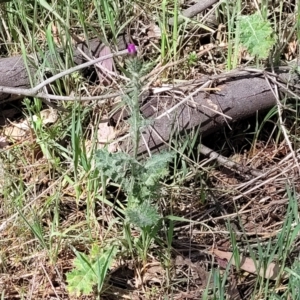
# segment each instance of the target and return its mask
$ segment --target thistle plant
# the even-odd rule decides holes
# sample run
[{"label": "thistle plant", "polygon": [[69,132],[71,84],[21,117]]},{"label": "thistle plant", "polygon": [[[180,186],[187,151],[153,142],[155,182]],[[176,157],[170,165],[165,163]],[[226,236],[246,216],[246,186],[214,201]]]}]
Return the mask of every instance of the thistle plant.
[{"label": "thistle plant", "polygon": [[[124,224],[124,233],[131,253],[134,254],[134,248],[145,264],[147,257],[147,253],[158,231],[160,216],[153,202],[159,195],[159,180],[168,174],[167,165],[172,158],[172,154],[166,153],[155,155],[144,161],[139,161],[137,153],[140,137],[140,132],[141,128],[149,123],[144,121],[139,109],[139,96],[141,91],[142,85],[140,78],[149,70],[149,66],[142,64],[135,55],[135,45],[129,45],[128,50],[130,57],[127,62],[126,73],[131,80],[128,88],[132,91],[124,97],[124,101],[131,113],[131,117],[129,121],[131,134],[133,143],[133,156],[123,152],[113,153],[109,153],[106,148],[97,151],[95,155],[96,168],[98,169],[102,177],[102,182],[106,182],[106,178],[110,178],[114,182],[120,185],[127,196],[127,206],[124,211],[126,218]],[[89,254],[79,252],[74,249],[76,256],[75,260],[73,261],[74,269],[67,273],[67,288],[69,293],[77,296],[82,295],[89,295],[93,291],[95,286],[97,286],[97,295],[100,297],[110,265],[117,254],[117,248],[113,246],[101,249],[96,245],[91,250]],[[134,226],[140,228],[140,236],[132,241],[131,228]]]},{"label": "thistle plant", "polygon": [[[140,113],[139,104],[139,98],[143,84],[140,79],[148,72],[151,65],[144,64],[135,56],[131,56],[126,63],[126,74],[130,79],[130,83],[128,87],[131,92],[124,96],[123,101],[131,112],[131,116],[129,120],[131,137],[133,146],[133,154],[121,153],[109,153],[106,149],[102,149],[97,152],[95,158],[97,167],[100,171],[102,175],[119,184],[123,189],[127,196],[127,206],[125,210],[125,214],[126,218],[124,226],[124,231],[129,247],[132,253],[134,247],[146,262],[147,251],[157,231],[159,221],[160,217],[154,203],[159,194],[159,180],[168,174],[167,165],[172,158],[172,154],[167,152],[160,154],[154,155],[143,161],[138,160],[138,148],[141,136],[141,128],[148,125],[150,121],[145,121]],[[133,242],[136,247],[132,244],[130,230],[131,226],[137,226],[141,231],[140,237]],[[134,54],[134,48],[131,44],[128,49],[129,54]]]}]

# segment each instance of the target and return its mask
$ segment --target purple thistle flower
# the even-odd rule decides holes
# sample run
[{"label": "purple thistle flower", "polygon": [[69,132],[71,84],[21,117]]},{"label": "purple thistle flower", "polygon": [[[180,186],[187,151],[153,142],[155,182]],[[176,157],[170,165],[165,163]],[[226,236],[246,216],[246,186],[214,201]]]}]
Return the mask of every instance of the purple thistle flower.
[{"label": "purple thistle flower", "polygon": [[127,50],[130,55],[136,55],[137,51],[135,45],[131,43],[129,45],[128,43]]}]

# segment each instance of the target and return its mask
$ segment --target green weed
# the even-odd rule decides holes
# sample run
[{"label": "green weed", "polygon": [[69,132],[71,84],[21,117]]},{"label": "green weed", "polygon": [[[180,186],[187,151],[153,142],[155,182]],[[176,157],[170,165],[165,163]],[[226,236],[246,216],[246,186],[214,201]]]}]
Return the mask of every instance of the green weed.
[{"label": "green weed", "polygon": [[66,274],[68,284],[67,288],[70,294],[77,296],[84,295],[88,295],[92,293],[94,287],[97,286],[97,295],[99,298],[105,281],[108,270],[111,265],[116,254],[116,249],[114,246],[108,247],[105,249],[101,249],[96,245],[94,245],[91,250],[90,254],[88,255],[80,252],[75,249],[74,250],[76,257],[73,262],[74,269]]},{"label": "green weed", "polygon": [[240,30],[239,32],[240,36],[240,40],[241,44],[245,46],[251,55],[255,56],[259,59],[266,59],[269,55],[270,51],[274,45],[276,41],[275,34],[269,21],[263,19],[259,13],[257,13],[247,16],[240,16],[238,19]]},{"label": "green weed", "polygon": [[[172,154],[167,152],[154,155],[144,161],[138,161],[138,148],[141,134],[140,130],[149,123],[143,120],[139,110],[139,95],[142,87],[140,79],[143,75],[147,71],[148,67],[143,66],[137,58],[133,58],[127,64],[127,71],[130,77],[131,81],[130,87],[134,90],[123,98],[131,113],[131,117],[129,120],[130,128],[133,144],[133,150],[131,155],[122,152],[116,153],[109,153],[106,149],[102,149],[96,152],[95,158],[97,167],[102,175],[119,184],[123,189],[127,196],[127,206],[125,213],[127,220],[125,226],[125,236],[130,240],[130,224],[134,225],[141,229],[141,236],[136,242],[137,249],[145,263],[147,257],[147,251],[151,244],[151,242],[155,236],[157,230],[156,226],[160,218],[153,202],[159,195],[159,181],[168,174],[167,164],[172,158]],[[133,244],[129,240],[128,245]]]}]

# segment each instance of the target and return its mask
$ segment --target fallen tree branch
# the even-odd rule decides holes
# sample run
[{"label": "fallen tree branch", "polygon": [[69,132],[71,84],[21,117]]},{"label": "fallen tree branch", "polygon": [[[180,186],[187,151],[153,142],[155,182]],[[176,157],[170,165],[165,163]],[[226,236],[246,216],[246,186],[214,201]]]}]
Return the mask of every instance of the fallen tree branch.
[{"label": "fallen tree branch", "polygon": [[[114,57],[128,54],[128,50],[123,50],[118,52],[97,58],[85,63],[76,66],[63,71],[45,80],[33,88],[27,89],[14,87],[0,86],[0,92],[2,93],[19,95],[23,96],[27,96],[43,98],[53,99],[53,95],[42,93],[44,92],[39,92],[40,90],[58,79],[70,74],[88,67],[94,65],[94,64]],[[83,97],[81,98],[87,98],[83,100],[96,100],[100,98],[97,96],[93,97]],[[64,100],[69,100],[69,99],[73,100],[77,99],[74,97],[64,97]]]},{"label": "fallen tree branch", "polygon": [[265,174],[258,170],[254,169],[250,167],[244,166],[225,157],[221,155],[209,148],[202,144],[201,144],[199,148],[199,152],[204,155],[214,160],[215,160],[221,165],[231,170],[233,170],[242,176],[246,177],[250,176],[247,174],[250,174],[255,177],[261,176],[259,177],[264,178]]},{"label": "fallen tree branch", "polygon": [[[6,102],[15,100],[20,97],[21,93],[24,96],[33,96],[50,99],[69,101],[74,99],[74,97],[64,96],[52,95],[31,89],[30,77],[33,78],[39,67],[29,60],[28,61],[28,66],[29,74],[23,60],[22,56],[13,56],[15,57],[0,58],[0,85],[2,89],[0,93],[0,104]],[[80,43],[73,51],[73,56],[74,64],[78,66],[86,63],[86,58],[82,55],[81,50],[90,57],[100,58],[101,51],[105,45],[98,39],[93,39],[88,41]],[[118,37],[117,44],[118,51],[124,50],[129,42],[129,37],[125,34]],[[46,53],[45,56],[50,64],[51,69],[55,69],[57,62],[50,53]],[[81,100],[97,100],[100,98],[96,96],[94,97],[82,97]],[[61,49],[58,49],[58,53],[63,62],[65,60],[64,55]],[[86,66],[91,66],[95,62],[85,65]],[[37,85],[36,89],[42,87]],[[13,95],[19,95],[17,96],[11,96]]]},{"label": "fallen tree branch", "polygon": [[[199,91],[192,99],[191,104],[181,103],[178,105],[175,93],[171,94],[157,94],[148,96],[142,99],[144,104],[141,108],[141,112],[146,119],[153,120],[151,126],[145,127],[142,131],[143,138],[142,138],[139,146],[138,153],[142,154],[160,150],[172,139],[172,132],[178,133],[190,130],[199,125],[199,130],[203,137],[226,127],[231,123],[247,118],[258,112],[267,110],[276,105],[276,98],[273,93],[272,89],[265,79],[263,70],[249,70],[236,70],[232,72],[233,76],[229,74],[220,74],[224,79],[218,80],[214,80],[214,87],[220,90],[215,92]],[[277,68],[277,74],[267,73],[271,76],[276,76],[279,82],[289,82],[291,75],[289,71],[285,68]],[[124,151],[132,152],[132,146],[130,137],[128,135],[120,139],[121,147]],[[300,94],[300,86],[294,86],[295,90],[292,92],[295,96]],[[120,115],[116,114],[113,118],[115,122],[120,119]],[[286,92],[280,85],[279,92]],[[197,84],[202,85],[206,82],[202,80]],[[206,77],[206,81],[211,80]],[[175,105],[177,109],[172,109]]]}]

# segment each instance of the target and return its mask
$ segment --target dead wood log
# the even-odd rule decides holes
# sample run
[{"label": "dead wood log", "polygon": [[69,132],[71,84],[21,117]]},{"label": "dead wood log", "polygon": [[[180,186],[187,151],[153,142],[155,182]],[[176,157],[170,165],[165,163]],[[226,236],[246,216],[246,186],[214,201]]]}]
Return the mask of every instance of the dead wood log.
[{"label": "dead wood log", "polygon": [[[22,56],[13,56],[15,57],[0,58],[0,86],[14,87],[19,88],[31,88],[30,77],[34,79],[38,70],[39,65],[35,63],[33,59],[28,56],[28,72]],[[91,58],[95,57],[99,57],[100,52],[104,46],[104,45],[100,39],[92,39],[87,42],[83,42],[74,47],[73,54],[74,64],[78,65],[86,62],[86,58],[81,54],[80,49]],[[58,64],[56,55],[49,53],[45,53],[45,59],[47,59],[49,69],[53,70],[58,69]],[[118,50],[122,50],[126,48],[126,44],[130,41],[127,35],[122,35],[117,39]],[[23,98],[24,96],[13,95],[4,93],[0,93],[0,104],[9,100],[14,100],[18,98]],[[64,62],[65,60],[65,53],[60,49],[58,49],[59,58]]]},{"label": "dead wood log", "polygon": [[[141,107],[141,112],[145,118],[152,119],[154,123],[143,130],[143,138],[140,143],[139,148],[139,154],[145,153],[148,149],[152,151],[158,150],[168,142],[174,131],[181,132],[184,130],[189,130],[196,126],[200,126],[200,131],[202,136],[206,136],[226,126],[231,123],[248,117],[254,114],[258,111],[269,109],[276,104],[276,99],[269,85],[261,74],[250,74],[234,78],[230,77],[214,82],[221,91],[210,93],[200,92],[190,101],[181,105],[174,110],[163,117],[159,118],[162,113],[172,107],[176,103],[175,98],[170,95],[151,95],[142,100],[146,104]],[[21,56],[5,58],[0,59],[0,86],[5,86],[23,88],[30,88],[30,82],[27,70]],[[100,40],[95,39],[85,43],[81,43],[79,46],[82,51],[91,57],[98,57],[103,45]],[[74,49],[74,64],[80,64],[86,61],[82,54],[76,49]],[[125,35],[119,38],[118,43],[118,50],[124,49],[129,41]],[[128,138],[122,142],[121,148],[131,151],[132,147],[131,140],[132,139]],[[278,73],[284,81],[288,81],[289,71],[278,69]],[[33,76],[36,72],[39,66],[32,64],[29,67],[29,73]],[[0,105],[3,100],[13,97],[9,94],[0,94]],[[49,55],[49,60],[55,69],[55,59],[51,59],[51,55]],[[64,52],[59,52],[63,60]],[[225,115],[231,119],[225,118]]]},{"label": "dead wood log", "polygon": [[[212,93],[200,92],[190,101],[181,105],[171,112],[160,118],[160,115],[172,107],[176,102],[175,97],[168,95],[157,95],[149,96],[142,101],[146,104],[141,107],[141,112],[145,118],[154,120],[152,125],[147,127],[142,130],[143,137],[140,142],[138,150],[139,155],[151,151],[156,151],[164,147],[168,142],[174,132],[179,133],[185,130],[189,130],[197,126],[200,126],[200,133],[204,137],[223,128],[227,127],[230,123],[245,119],[253,115],[257,112],[268,110],[276,104],[276,99],[272,90],[274,85],[268,83],[262,74],[253,74],[249,73],[249,75],[240,77],[224,79],[217,86],[220,90]],[[130,138],[122,141],[121,146],[123,150],[131,152],[133,146]],[[286,70],[278,69],[279,78],[285,82],[290,79],[290,75]],[[294,93],[300,94],[299,85],[296,84]],[[117,115],[113,117],[115,121],[120,117]],[[285,93],[285,89],[278,89]],[[225,114],[228,118],[224,117]]]}]

